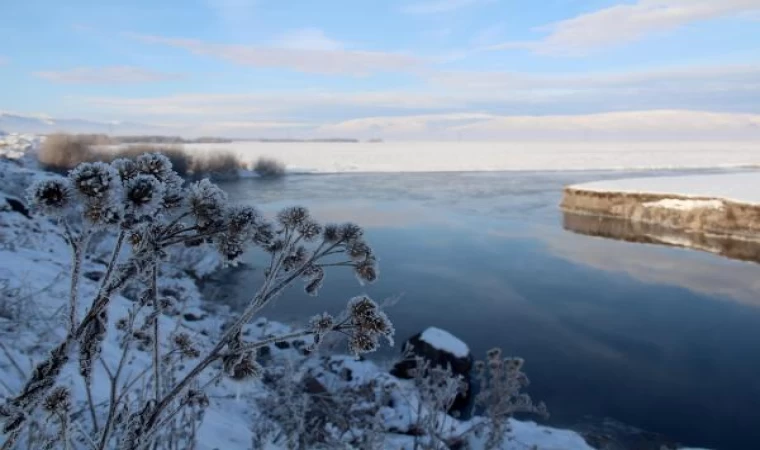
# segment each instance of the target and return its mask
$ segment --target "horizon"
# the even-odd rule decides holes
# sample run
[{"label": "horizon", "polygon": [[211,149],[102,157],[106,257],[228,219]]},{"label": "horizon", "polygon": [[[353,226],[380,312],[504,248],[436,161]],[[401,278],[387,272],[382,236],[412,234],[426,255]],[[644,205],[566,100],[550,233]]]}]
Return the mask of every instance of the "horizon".
[{"label": "horizon", "polygon": [[[760,0],[553,0],[540,5],[525,5],[515,0],[428,0],[362,4],[340,0],[280,3],[269,0],[202,0],[187,2],[116,1],[104,6],[76,0],[63,4],[46,0],[7,5],[0,26],[0,83],[13,88],[0,91],[0,112],[62,123],[71,129],[112,125],[115,134],[155,134],[253,139],[382,139],[387,141],[654,140],[760,140]],[[0,129],[12,120],[0,113]]]}]

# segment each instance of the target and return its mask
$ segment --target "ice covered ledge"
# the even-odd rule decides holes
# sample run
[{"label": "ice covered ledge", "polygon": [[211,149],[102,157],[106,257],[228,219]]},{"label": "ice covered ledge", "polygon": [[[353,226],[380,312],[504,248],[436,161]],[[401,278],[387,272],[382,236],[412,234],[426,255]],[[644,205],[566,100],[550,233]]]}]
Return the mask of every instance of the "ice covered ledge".
[{"label": "ice covered ledge", "polygon": [[623,219],[691,233],[745,240],[760,241],[760,172],[745,172],[730,174],[643,178],[596,182],[569,186],[564,189],[561,207],[565,212]]}]

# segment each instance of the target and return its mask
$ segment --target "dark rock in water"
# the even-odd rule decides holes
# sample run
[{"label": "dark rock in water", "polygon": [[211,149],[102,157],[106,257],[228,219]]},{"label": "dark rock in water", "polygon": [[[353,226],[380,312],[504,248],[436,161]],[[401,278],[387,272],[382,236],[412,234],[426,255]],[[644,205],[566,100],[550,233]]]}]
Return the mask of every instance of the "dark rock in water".
[{"label": "dark rock in water", "polygon": [[402,350],[403,359],[395,364],[390,373],[398,378],[409,379],[414,378],[413,371],[416,367],[418,358],[428,361],[432,367],[450,368],[453,375],[458,375],[464,378],[468,385],[467,392],[458,395],[449,413],[457,413],[465,419],[471,406],[471,398],[472,384],[470,374],[473,364],[473,360],[470,350],[466,344],[451,334],[438,328],[431,327],[413,336],[404,343]]},{"label": "dark rock in water", "polygon": [[13,212],[17,212],[23,215],[27,218],[32,219],[29,211],[25,204],[21,201],[17,199],[10,197],[5,198],[7,204]]}]

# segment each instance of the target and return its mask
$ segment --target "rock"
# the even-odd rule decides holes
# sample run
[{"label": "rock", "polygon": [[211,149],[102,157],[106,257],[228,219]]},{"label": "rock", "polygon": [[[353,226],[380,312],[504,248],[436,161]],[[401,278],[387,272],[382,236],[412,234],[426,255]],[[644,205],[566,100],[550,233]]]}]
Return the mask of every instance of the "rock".
[{"label": "rock", "polygon": [[459,413],[464,418],[465,414],[471,405],[470,396],[472,385],[470,374],[473,364],[473,359],[468,346],[462,341],[446,331],[435,327],[431,327],[407,339],[402,348],[403,359],[395,364],[390,373],[398,378],[409,379],[414,378],[412,372],[416,367],[416,358],[421,358],[427,361],[434,367],[449,367],[454,375],[462,376],[468,384],[467,392],[458,395],[449,413]]},{"label": "rock", "polygon": [[274,345],[279,349],[287,349],[291,347],[291,345],[289,342],[283,341],[278,341],[280,342],[275,342]]}]

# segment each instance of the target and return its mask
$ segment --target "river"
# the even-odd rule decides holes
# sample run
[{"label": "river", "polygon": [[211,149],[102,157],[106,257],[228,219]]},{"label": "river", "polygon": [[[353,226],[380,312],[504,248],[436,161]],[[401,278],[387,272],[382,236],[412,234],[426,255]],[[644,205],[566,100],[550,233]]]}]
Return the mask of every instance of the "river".
[{"label": "river", "polygon": [[[631,176],[623,172],[495,172],[491,173],[417,173],[294,175],[271,181],[253,179],[224,184],[232,200],[257,206],[268,214],[293,203],[307,206],[318,219],[329,221],[353,221],[365,227],[367,238],[380,260],[380,280],[371,286],[361,286],[351,273],[339,269],[329,271],[320,296],[312,299],[294,287],[264,312],[271,319],[299,322],[322,310],[337,311],[351,297],[364,292],[377,299],[395,298],[395,304],[387,310],[397,330],[397,346],[406,338],[430,325],[447,329],[468,343],[477,358],[491,347],[501,346],[506,354],[525,357],[532,398],[547,402],[553,424],[568,426],[590,419],[612,418],[689,444],[723,449],[748,448],[760,440],[760,306],[760,265],[690,250],[612,240],[565,231],[558,205],[564,184]],[[249,268],[222,273],[208,289],[218,298],[237,308],[260,280],[260,255],[245,255]],[[637,172],[634,176],[669,175],[675,172]],[[377,358],[390,358],[397,349],[381,352]]]}]

